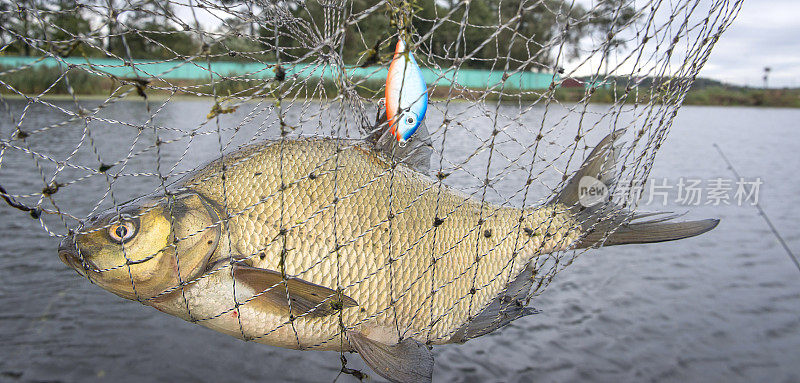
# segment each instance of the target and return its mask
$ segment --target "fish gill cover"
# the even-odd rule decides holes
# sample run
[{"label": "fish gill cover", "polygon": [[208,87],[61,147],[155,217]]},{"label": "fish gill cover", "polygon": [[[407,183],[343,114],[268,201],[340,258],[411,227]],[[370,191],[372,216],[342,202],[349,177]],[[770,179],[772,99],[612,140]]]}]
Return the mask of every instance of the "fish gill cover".
[{"label": "fish gill cover", "polygon": [[[0,6],[0,99],[3,105],[0,129],[0,197],[20,213],[5,220],[36,219],[50,236],[63,238],[58,256],[82,275],[111,292],[239,338],[291,348],[341,351],[343,372],[363,377],[363,373],[345,367],[344,351],[357,351],[378,374],[395,381],[429,380],[433,361],[425,345],[468,341],[536,311],[526,306],[548,286],[555,275],[590,247],[678,239],[712,229],[716,220],[676,223],[668,216],[634,213],[642,186],[685,96],[715,44],[740,9],[741,1],[514,0],[510,1],[279,1],[20,1]],[[416,59],[428,99],[424,122],[405,146],[386,138],[386,78],[399,40]],[[12,177],[25,187],[3,188]]]}]

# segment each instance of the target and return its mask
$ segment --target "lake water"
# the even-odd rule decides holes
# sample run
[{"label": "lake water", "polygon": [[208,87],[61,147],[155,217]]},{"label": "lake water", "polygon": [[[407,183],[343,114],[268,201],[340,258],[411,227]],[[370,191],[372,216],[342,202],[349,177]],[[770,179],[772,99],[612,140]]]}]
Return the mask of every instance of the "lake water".
[{"label": "lake water", "polygon": [[[753,206],[732,204],[689,206],[676,203],[674,189],[663,207],[659,200],[641,209],[688,211],[687,218],[720,217],[720,227],[700,237],[671,243],[621,246],[590,251],[561,273],[532,305],[544,312],[518,320],[502,330],[467,343],[436,347],[434,381],[463,382],[631,381],[800,382],[800,274]],[[0,381],[127,382],[193,381],[197,382],[332,381],[340,368],[339,353],[296,351],[243,342],[119,298],[88,283],[60,262],[56,253],[58,240],[47,235],[37,221],[0,203]],[[716,142],[744,178],[761,180],[759,201],[794,253],[800,253],[800,232],[798,228],[800,179],[796,173],[800,166],[800,110],[697,107],[682,108],[649,176],[673,185],[681,179],[736,180],[712,144]],[[129,128],[124,122],[145,123],[148,115],[140,102],[120,102],[99,114],[108,120],[91,122],[92,137],[82,136],[81,124],[31,135],[30,146],[49,150],[54,157],[93,167],[136,153],[122,173],[153,172],[177,174],[219,155],[215,124],[201,125],[211,105],[206,101],[175,101],[159,112],[155,125],[185,128],[203,126],[187,152],[185,141],[161,150],[162,163],[155,164],[152,132]],[[110,181],[96,176],[68,186],[56,194],[59,207],[82,217],[109,204],[159,189],[156,177],[121,176],[111,195],[97,206]],[[27,153],[9,149],[0,169],[0,183],[14,195],[40,191],[43,177]],[[226,151],[250,140],[270,119],[269,110],[254,106],[223,118],[222,135]],[[66,119],[55,108],[35,107],[27,111],[21,127],[29,132]],[[24,102],[6,101],[0,120],[0,135],[7,140],[24,107]],[[452,177],[454,185],[469,190],[477,185],[468,168]],[[500,183],[489,199],[522,203],[519,197],[504,194],[511,186]],[[305,133],[327,134],[333,125],[319,118]],[[61,172],[58,181],[73,180],[88,172],[69,167]],[[61,235],[71,223],[47,218],[48,228]],[[447,146],[455,158],[466,155],[457,137]],[[554,181],[546,179],[533,187],[544,198]],[[475,131],[487,128],[478,117],[464,124]],[[348,356],[349,367],[366,369],[358,355]],[[53,173],[52,165],[39,159],[45,180]],[[169,130],[161,130],[162,141],[175,137]],[[598,134],[588,134],[587,144],[598,140]],[[54,105],[68,109],[75,106],[63,101]],[[603,112],[604,106],[591,106],[590,111]],[[354,381],[351,376],[342,376],[338,381]],[[86,143],[71,155],[79,141]]]}]

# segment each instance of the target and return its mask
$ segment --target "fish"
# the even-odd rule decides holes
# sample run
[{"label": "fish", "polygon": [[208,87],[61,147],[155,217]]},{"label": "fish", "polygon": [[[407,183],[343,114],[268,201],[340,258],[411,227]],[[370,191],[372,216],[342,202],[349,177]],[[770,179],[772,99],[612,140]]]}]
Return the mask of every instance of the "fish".
[{"label": "fish", "polygon": [[400,37],[396,45],[393,57],[388,70],[385,91],[386,116],[390,131],[399,143],[404,144],[417,130],[424,120],[428,105],[428,92],[421,70],[414,57],[413,53],[407,49],[405,42]]},{"label": "fish", "polygon": [[577,172],[548,201],[527,207],[500,206],[473,198],[438,181],[415,166],[397,160],[365,141],[317,137],[286,138],[252,144],[204,165],[169,187],[164,195],[143,197],[87,219],[59,244],[59,259],[91,282],[123,298],[137,301],[163,312],[243,340],[293,349],[357,352],[374,372],[393,382],[431,382],[434,362],[429,346],[462,342],[496,331],[512,321],[538,312],[527,306],[527,297],[536,276],[535,260],[553,252],[610,245],[659,242],[691,237],[714,229],[719,219],[675,222],[673,216],[633,213],[611,202],[589,207],[580,205],[580,181],[588,176],[610,185],[614,182],[620,131],[610,133],[591,152]]}]

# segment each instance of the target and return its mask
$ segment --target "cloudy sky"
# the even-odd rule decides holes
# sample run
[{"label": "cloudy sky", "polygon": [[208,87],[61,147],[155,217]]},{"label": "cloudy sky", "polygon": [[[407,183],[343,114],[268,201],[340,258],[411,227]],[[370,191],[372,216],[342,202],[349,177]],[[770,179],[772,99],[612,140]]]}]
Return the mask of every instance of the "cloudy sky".
[{"label": "cloudy sky", "polygon": [[772,69],[769,79],[769,87],[780,86],[800,87],[800,0],[745,0],[738,17],[716,45],[700,75],[740,85],[762,86],[763,67],[768,66]]},{"label": "cloudy sky", "polygon": [[[769,87],[800,87],[800,0],[744,0],[742,7],[733,23],[722,36],[713,49],[708,60],[700,73],[700,77],[710,78],[737,85],[763,86],[764,67],[770,67]],[[698,5],[691,19],[695,23],[706,15],[710,6],[721,0],[674,0],[659,2],[660,10],[656,15],[656,24],[667,23],[668,11],[679,3],[685,2],[692,6],[697,1]],[[647,9],[652,2],[648,0],[627,0],[637,9]],[[592,9],[598,0],[574,0],[587,9]],[[633,70],[629,65],[622,68],[622,73],[629,73]],[[575,74],[586,75],[586,68],[581,68]],[[677,26],[681,21],[679,16],[672,24]],[[597,64],[593,62],[589,67],[596,71]],[[682,57],[679,52],[675,57]]]}]

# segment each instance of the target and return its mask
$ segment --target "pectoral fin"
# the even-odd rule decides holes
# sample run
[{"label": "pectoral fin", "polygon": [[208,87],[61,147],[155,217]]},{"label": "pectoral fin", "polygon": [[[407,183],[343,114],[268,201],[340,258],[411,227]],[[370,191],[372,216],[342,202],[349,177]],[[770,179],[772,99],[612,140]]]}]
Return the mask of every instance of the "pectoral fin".
[{"label": "pectoral fin", "polygon": [[431,351],[424,345],[411,338],[407,338],[395,344],[390,345],[371,339],[357,331],[349,331],[348,337],[351,344],[359,353],[364,361],[374,371],[391,382],[432,382],[434,360]]},{"label": "pectoral fin", "polygon": [[336,291],[298,278],[282,276],[279,272],[271,270],[253,267],[238,263],[233,265],[233,274],[236,281],[242,283],[254,290],[256,296],[251,302],[255,304],[266,305],[268,309],[279,310],[288,313],[291,305],[291,313],[295,316],[307,315],[311,317],[319,317],[334,314],[343,308],[358,306],[357,302],[351,298]]}]

